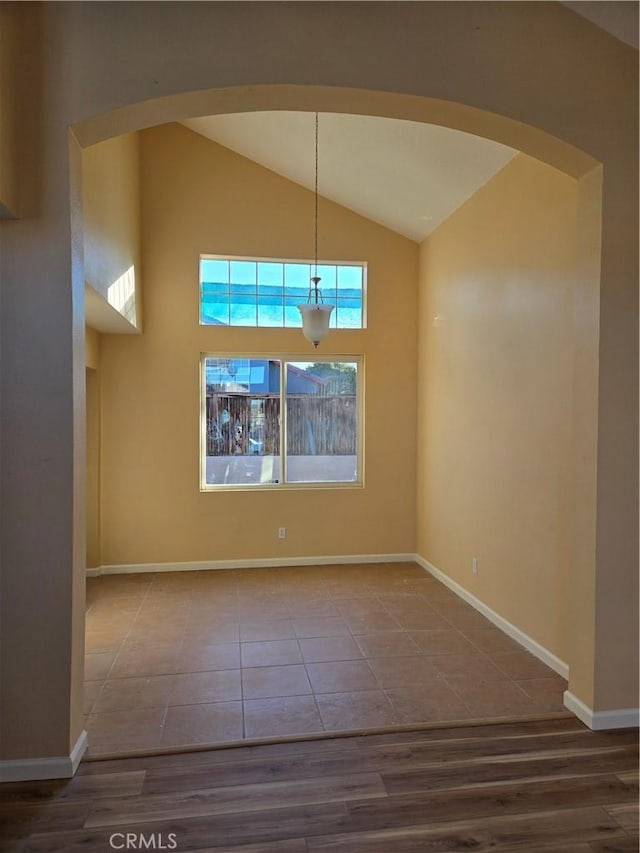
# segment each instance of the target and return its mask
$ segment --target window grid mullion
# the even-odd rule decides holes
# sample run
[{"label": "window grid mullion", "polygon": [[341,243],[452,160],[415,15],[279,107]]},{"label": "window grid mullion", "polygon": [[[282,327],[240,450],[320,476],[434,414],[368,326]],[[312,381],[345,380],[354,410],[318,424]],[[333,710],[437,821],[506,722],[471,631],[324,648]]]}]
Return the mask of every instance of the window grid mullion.
[{"label": "window grid mullion", "polygon": [[282,475],[282,483],[288,483],[287,462],[287,409],[286,402],[287,390],[286,386],[287,378],[287,362],[282,358],[280,362],[281,367],[280,390],[280,408],[281,416],[280,421],[281,425],[280,430],[280,452]]},{"label": "window grid mullion", "polygon": [[254,262],[255,274],[255,286],[254,290],[255,306],[255,326],[257,327],[259,326],[258,317],[258,313],[259,309],[258,304],[258,271],[257,262]]}]

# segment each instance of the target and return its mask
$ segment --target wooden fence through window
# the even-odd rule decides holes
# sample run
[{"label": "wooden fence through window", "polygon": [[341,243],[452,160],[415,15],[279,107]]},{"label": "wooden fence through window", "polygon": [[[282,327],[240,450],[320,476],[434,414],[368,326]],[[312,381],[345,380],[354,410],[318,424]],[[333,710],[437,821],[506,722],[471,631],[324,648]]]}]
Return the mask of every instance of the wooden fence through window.
[{"label": "wooden fence through window", "polygon": [[[206,401],[207,435],[207,456],[247,455],[278,455],[280,446],[280,396],[258,395],[208,394]],[[357,443],[357,408],[355,395],[318,396],[305,394],[298,395],[287,395],[287,454],[292,455],[355,455]]]},{"label": "wooden fence through window", "polygon": [[287,400],[287,451],[289,455],[354,455],[356,451],[357,431],[356,400],[355,396],[332,396],[288,395]]}]

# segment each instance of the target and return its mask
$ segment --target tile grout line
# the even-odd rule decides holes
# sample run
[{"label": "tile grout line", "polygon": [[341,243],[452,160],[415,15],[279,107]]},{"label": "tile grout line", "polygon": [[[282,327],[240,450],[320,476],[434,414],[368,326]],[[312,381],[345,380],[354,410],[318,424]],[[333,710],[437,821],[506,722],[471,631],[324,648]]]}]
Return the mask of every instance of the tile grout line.
[{"label": "tile grout line", "polygon": [[241,731],[243,740],[247,738],[247,733],[245,707],[244,684],[244,666],[242,656],[242,622],[240,610],[240,595],[239,584],[236,580],[235,587],[235,602],[238,630],[239,652],[240,699],[241,719]]},{"label": "tile grout line", "polygon": [[[124,643],[131,632],[133,624],[151,590],[152,581],[150,581],[129,627],[120,641],[119,646],[115,654],[108,671],[104,679],[102,679],[102,685],[98,693],[94,698],[90,710],[86,716],[88,716],[92,713],[96,703],[102,694],[107,681],[109,681],[111,672],[116,661],[122,650]],[[86,630],[86,618],[87,614],[85,614],[85,632]]]}]

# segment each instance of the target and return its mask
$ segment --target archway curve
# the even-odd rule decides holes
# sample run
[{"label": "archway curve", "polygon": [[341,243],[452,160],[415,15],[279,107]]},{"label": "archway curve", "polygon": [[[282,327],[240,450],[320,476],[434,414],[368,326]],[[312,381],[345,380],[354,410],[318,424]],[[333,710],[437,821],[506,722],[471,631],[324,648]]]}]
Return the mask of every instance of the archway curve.
[{"label": "archway curve", "polygon": [[598,165],[598,161],[578,148],[535,127],[500,115],[453,101],[387,92],[351,88],[291,85],[261,85],[221,88],[189,92],[148,100],[95,116],[76,124],[72,129],[77,140],[83,148],[123,134],[153,126],[201,116],[247,112],[287,110],[292,111],[328,112],[381,117],[433,124],[476,135],[519,150],[577,179],[582,177]]}]

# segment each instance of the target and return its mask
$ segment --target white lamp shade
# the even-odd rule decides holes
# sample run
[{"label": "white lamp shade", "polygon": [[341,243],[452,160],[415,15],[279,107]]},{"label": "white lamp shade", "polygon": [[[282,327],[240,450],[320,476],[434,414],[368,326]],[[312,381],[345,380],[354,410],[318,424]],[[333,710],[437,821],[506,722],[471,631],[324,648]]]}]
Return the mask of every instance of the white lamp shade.
[{"label": "white lamp shade", "polygon": [[329,325],[331,313],[334,309],[333,305],[322,303],[305,303],[297,306],[301,313],[303,325],[303,333],[305,337],[317,347],[318,343],[325,338],[329,330]]}]

